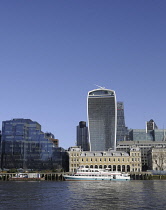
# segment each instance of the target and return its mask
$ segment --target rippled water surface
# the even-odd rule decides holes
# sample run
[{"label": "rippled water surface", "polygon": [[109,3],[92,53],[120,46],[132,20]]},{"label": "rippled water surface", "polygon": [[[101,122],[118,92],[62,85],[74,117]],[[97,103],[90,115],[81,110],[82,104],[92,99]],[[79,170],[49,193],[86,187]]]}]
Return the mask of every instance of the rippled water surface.
[{"label": "rippled water surface", "polygon": [[47,210],[58,209],[65,209],[69,210],[82,209],[127,209],[166,209],[166,180],[163,181],[130,181],[112,182],[108,181],[78,182],[54,182],[50,181],[32,182],[0,182],[0,210],[13,209],[33,209]]}]

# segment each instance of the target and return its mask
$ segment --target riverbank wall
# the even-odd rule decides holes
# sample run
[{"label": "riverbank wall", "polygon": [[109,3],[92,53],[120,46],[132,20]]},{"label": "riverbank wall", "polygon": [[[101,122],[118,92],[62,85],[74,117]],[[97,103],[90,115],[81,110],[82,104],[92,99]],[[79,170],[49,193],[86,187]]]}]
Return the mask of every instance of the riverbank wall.
[{"label": "riverbank wall", "polygon": [[[13,180],[18,181],[32,181],[30,180],[37,181],[64,181],[63,175],[64,173],[38,173],[39,174],[40,174],[40,179],[35,179],[37,178],[32,179],[24,178],[17,179],[13,179],[15,176],[16,178],[17,173],[0,173],[0,181],[9,181]],[[153,175],[153,174],[149,172],[133,173],[131,172],[130,174],[131,180],[166,180],[166,175]],[[70,173],[66,173],[64,174],[72,174]]]}]

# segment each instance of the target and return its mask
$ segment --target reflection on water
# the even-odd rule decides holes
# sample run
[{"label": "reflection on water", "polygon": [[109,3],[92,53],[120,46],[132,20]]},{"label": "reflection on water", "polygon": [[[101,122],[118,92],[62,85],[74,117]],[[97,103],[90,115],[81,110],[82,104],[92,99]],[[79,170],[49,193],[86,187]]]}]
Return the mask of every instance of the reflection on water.
[{"label": "reflection on water", "polygon": [[73,209],[71,210],[80,209],[165,209],[166,203],[165,195],[166,193],[166,181],[116,181],[112,182],[108,181],[78,182],[50,182],[42,181],[40,182],[0,182],[0,209],[41,209],[39,210],[48,209]]}]

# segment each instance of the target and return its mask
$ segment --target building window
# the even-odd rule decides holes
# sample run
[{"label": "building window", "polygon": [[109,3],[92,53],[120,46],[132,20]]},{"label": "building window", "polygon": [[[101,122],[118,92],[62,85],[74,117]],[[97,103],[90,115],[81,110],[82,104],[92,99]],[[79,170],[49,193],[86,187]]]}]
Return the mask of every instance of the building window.
[{"label": "building window", "polygon": [[122,172],[125,172],[125,165],[122,165]]},{"label": "building window", "polygon": [[121,171],[121,167],[122,166],[118,165],[117,170],[120,171]]},{"label": "building window", "polygon": [[127,165],[127,172],[130,172],[130,165]]}]

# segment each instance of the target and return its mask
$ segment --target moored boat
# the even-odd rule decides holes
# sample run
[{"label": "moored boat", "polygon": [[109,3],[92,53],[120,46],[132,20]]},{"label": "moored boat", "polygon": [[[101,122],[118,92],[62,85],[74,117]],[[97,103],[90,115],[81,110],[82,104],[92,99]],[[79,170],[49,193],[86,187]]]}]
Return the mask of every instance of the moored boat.
[{"label": "moored boat", "polygon": [[77,169],[76,173],[75,173],[71,175],[63,175],[64,179],[67,181],[87,181],[104,180],[109,180],[114,181],[119,180],[130,180],[130,178],[129,174],[120,172],[118,171],[112,171],[108,168],[104,169],[93,169],[81,167]]}]

